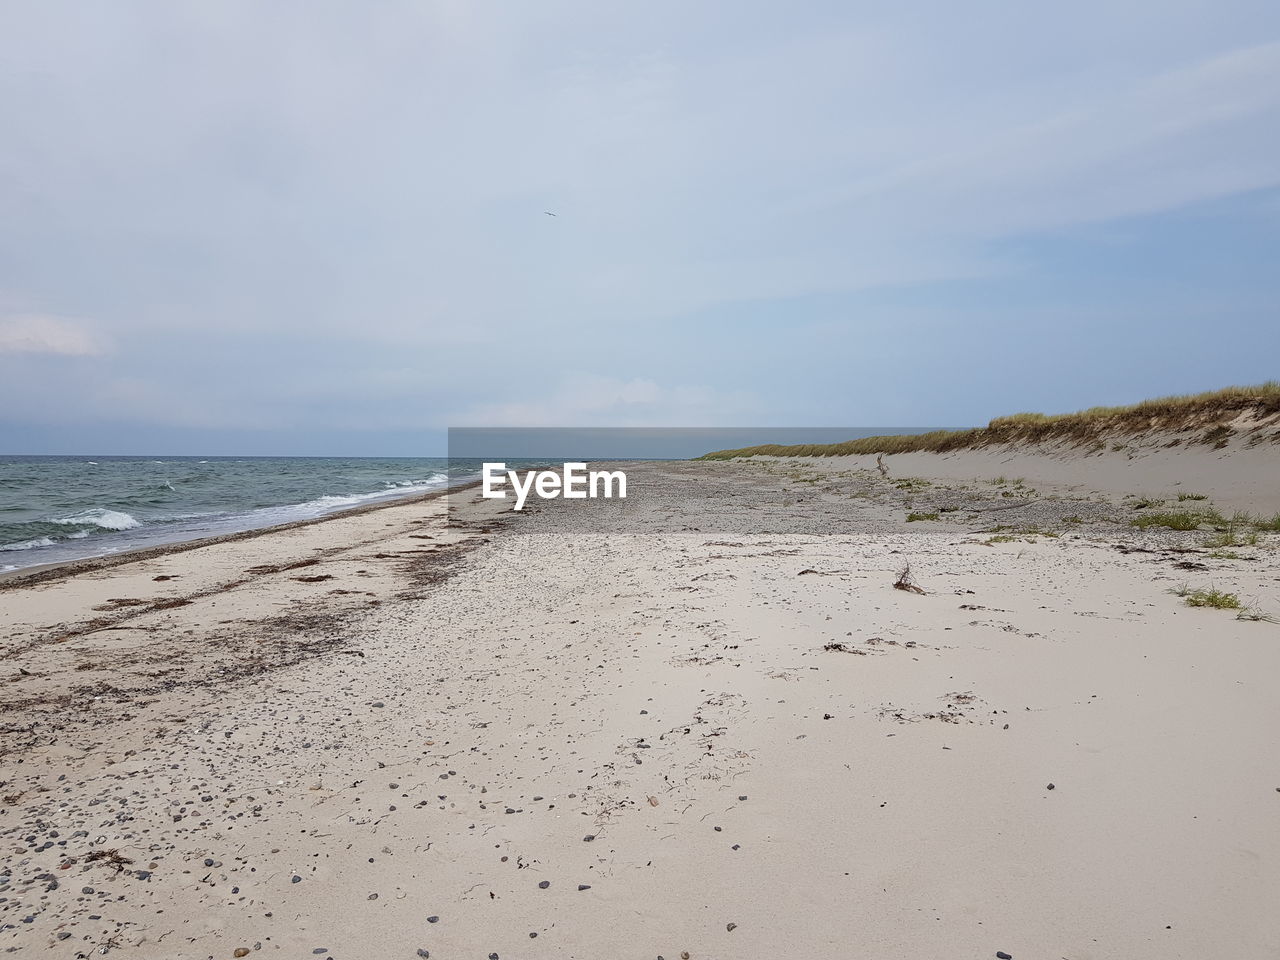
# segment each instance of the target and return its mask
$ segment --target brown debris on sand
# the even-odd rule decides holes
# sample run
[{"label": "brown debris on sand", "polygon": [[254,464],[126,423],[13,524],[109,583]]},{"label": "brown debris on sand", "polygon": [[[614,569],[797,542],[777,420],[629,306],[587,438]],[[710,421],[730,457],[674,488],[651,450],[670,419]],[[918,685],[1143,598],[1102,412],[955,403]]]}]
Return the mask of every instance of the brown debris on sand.
[{"label": "brown debris on sand", "polygon": [[866,656],[867,651],[851,647],[841,642],[832,641],[824,645],[822,649],[828,652],[838,652]]},{"label": "brown debris on sand", "polygon": [[918,594],[926,594],[925,589],[918,585],[914,579],[909,562],[907,563],[900,572],[898,577],[893,586],[895,589]]}]

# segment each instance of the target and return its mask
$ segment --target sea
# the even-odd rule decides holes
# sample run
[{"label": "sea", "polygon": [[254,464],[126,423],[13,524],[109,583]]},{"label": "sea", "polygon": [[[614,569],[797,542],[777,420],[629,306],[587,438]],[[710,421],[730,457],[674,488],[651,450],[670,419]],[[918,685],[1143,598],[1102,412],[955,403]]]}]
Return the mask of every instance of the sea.
[{"label": "sea", "polygon": [[[450,461],[443,458],[206,457],[51,456],[0,456],[0,573],[31,566],[99,556],[318,517],[352,507],[443,489],[450,484]],[[479,473],[479,464],[452,461],[454,482],[463,482]]]}]

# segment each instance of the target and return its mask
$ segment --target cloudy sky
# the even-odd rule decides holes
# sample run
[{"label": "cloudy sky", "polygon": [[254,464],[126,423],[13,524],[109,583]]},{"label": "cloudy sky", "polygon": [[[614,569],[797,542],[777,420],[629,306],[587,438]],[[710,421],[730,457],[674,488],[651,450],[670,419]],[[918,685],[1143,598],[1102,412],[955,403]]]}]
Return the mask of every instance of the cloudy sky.
[{"label": "cloudy sky", "polygon": [[615,2],[611,0],[296,2],[0,1],[0,453],[437,454],[447,425],[967,425],[1024,408],[1057,411],[1280,376],[1280,7],[1271,0],[1095,2]]}]

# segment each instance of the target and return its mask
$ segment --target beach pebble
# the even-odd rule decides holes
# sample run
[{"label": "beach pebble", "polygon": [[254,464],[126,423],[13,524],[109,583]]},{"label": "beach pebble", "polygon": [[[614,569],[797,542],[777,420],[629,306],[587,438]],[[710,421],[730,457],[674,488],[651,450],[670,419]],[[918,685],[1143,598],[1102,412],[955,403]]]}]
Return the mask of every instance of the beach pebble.
[{"label": "beach pebble", "polygon": [[997,951],[995,955],[996,955],[997,960],[1012,960],[1012,956],[1004,951]]},{"label": "beach pebble", "polygon": [[291,883],[295,884],[301,882],[302,878],[296,874],[291,877]]},{"label": "beach pebble", "polygon": [[430,956],[429,951],[424,948],[417,948],[416,954],[419,958],[423,958],[423,960],[427,960]]},{"label": "beach pebble", "polygon": [[550,885],[550,881],[545,880],[538,883],[538,887],[541,889],[547,889]]},{"label": "beach pebble", "polygon": [[1049,790],[1054,790],[1055,788],[1055,784],[1051,782],[1049,784],[1048,782],[1046,789]]},{"label": "beach pebble", "polygon": [[250,952],[250,949],[246,947],[238,947],[233,952],[233,957],[238,958],[242,958],[248,956]]},{"label": "beach pebble", "polygon": [[736,923],[730,922],[726,924],[726,928],[727,932],[731,932],[737,927]]},{"label": "beach pebble", "polygon": [[586,884],[579,884],[577,889],[580,891],[583,891],[591,889],[591,886]]},{"label": "beach pebble", "polygon": [[432,915],[427,918],[427,922],[433,924],[437,923],[440,918],[436,915]]}]

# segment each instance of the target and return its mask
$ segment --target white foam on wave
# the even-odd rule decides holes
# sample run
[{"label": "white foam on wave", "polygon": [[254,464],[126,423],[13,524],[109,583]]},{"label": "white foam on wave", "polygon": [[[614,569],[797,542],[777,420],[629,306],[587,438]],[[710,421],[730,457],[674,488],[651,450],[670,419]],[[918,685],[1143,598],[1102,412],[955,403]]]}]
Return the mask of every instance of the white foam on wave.
[{"label": "white foam on wave", "polygon": [[383,485],[387,490],[410,489],[428,489],[439,485],[448,479],[444,473],[436,473],[425,479],[416,479],[397,481],[384,481]]},{"label": "white foam on wave", "polygon": [[418,491],[426,492],[440,489],[448,479],[445,473],[436,473],[423,480],[412,480],[392,485],[382,490],[360,494],[328,495],[298,504],[261,508],[250,513],[257,524],[267,525],[301,519],[309,519],[361,504],[398,497]]},{"label": "white foam on wave", "polygon": [[0,545],[0,551],[20,551],[50,546],[54,546],[54,541],[48,537],[39,538],[17,543],[7,544]]},{"label": "white foam on wave", "polygon": [[72,526],[79,525],[91,525],[100,527],[108,530],[121,531],[135,528],[141,525],[139,521],[127,513],[101,508],[92,508],[68,517],[55,519],[52,522],[62,525]]}]

